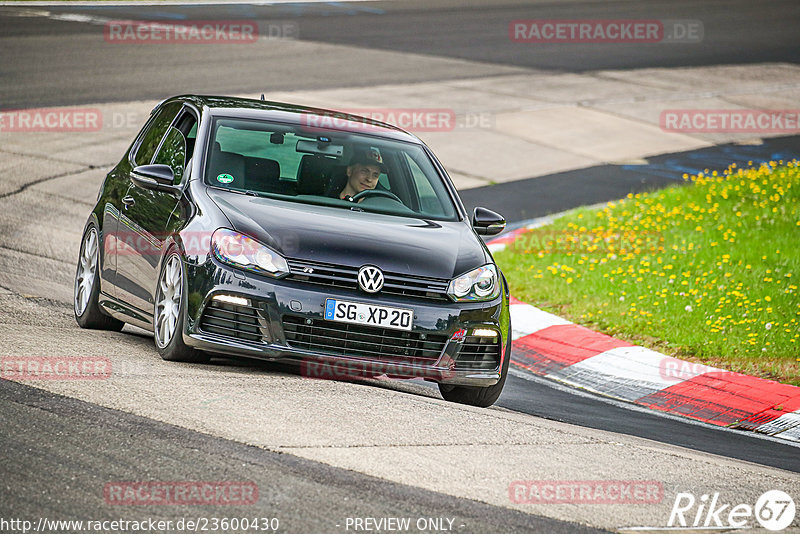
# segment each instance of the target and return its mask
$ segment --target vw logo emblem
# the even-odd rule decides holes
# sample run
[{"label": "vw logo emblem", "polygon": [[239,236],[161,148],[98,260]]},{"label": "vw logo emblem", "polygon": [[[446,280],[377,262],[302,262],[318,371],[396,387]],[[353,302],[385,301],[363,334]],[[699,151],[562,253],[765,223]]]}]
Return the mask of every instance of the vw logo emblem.
[{"label": "vw logo emblem", "polygon": [[367,265],[360,268],[358,275],[358,283],[360,288],[366,292],[371,293],[376,293],[380,291],[384,284],[384,277],[382,271],[376,267]]}]

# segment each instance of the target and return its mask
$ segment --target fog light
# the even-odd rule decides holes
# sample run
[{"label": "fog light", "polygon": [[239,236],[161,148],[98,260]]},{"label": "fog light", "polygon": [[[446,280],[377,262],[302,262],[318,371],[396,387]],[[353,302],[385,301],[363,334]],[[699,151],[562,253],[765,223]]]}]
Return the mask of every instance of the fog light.
[{"label": "fog light", "polygon": [[224,302],[230,304],[244,306],[250,306],[250,302],[247,298],[238,297],[230,295],[214,295],[213,300]]},{"label": "fog light", "polygon": [[490,329],[481,328],[477,328],[472,331],[472,336],[479,337],[497,337],[498,335],[497,331]]}]

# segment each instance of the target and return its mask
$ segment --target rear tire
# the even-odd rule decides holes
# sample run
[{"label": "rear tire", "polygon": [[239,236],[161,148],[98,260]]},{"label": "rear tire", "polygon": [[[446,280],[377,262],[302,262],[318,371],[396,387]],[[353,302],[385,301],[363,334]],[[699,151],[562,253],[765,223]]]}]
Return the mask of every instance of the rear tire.
[{"label": "rear tire", "polygon": [[452,402],[480,407],[488,407],[494,404],[502,393],[507,377],[511,354],[511,331],[509,327],[508,340],[503,360],[503,364],[501,370],[501,376],[498,382],[494,385],[486,387],[462,386],[455,386],[444,384],[439,384],[439,389],[442,396],[447,401]]},{"label": "rear tire", "polygon": [[99,233],[95,224],[91,223],[87,228],[82,239],[79,255],[79,259],[75,277],[74,287],[73,310],[76,321],[81,328],[116,331],[120,331],[125,323],[103,313],[99,304],[100,281],[99,276],[99,264],[100,248]]},{"label": "rear tire", "polygon": [[209,361],[208,355],[185,344],[183,340],[183,329],[186,306],[186,297],[185,292],[186,282],[185,267],[179,253],[174,248],[166,255],[158,282],[156,293],[154,315],[154,334],[156,347],[160,355],[164,360],[171,361],[197,363]]}]

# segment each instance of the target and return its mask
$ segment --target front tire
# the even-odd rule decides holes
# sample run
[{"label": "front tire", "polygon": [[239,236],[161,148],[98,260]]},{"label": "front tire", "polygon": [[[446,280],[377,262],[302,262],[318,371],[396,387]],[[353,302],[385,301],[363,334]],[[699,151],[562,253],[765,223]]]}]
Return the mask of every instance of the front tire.
[{"label": "front tire", "polygon": [[180,254],[174,249],[165,257],[156,292],[154,322],[155,343],[160,356],[166,361],[190,362],[195,363],[208,361],[209,357],[205,354],[185,344],[183,340],[183,329],[186,304],[186,297],[185,293],[186,281],[185,268]]},{"label": "front tire", "polygon": [[445,384],[439,384],[439,389],[442,396],[447,401],[452,402],[480,407],[488,407],[494,404],[497,400],[502,392],[507,378],[511,354],[511,332],[509,328],[509,333],[501,371],[501,376],[498,382],[494,385],[486,387],[462,386],[453,386]]},{"label": "front tire", "polygon": [[99,305],[100,282],[99,277],[99,262],[100,250],[99,233],[95,224],[91,223],[85,232],[81,244],[78,264],[75,276],[73,306],[74,314],[76,321],[81,328],[120,331],[125,323],[103,313]]}]

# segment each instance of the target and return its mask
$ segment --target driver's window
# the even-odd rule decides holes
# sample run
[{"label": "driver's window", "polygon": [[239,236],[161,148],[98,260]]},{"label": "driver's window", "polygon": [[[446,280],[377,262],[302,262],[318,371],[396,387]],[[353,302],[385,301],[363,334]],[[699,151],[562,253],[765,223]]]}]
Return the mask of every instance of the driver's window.
[{"label": "driver's window", "polygon": [[186,140],[182,132],[174,127],[170,127],[160,149],[153,162],[155,164],[163,164],[168,165],[172,168],[174,175],[174,184],[176,185],[181,183],[183,177],[186,158]]},{"label": "driver's window", "polygon": [[163,106],[157,113],[156,117],[150,122],[147,130],[143,133],[134,158],[135,165],[143,165],[150,164],[153,157],[165,133],[182,106],[181,102],[173,102]]},{"label": "driver's window", "polygon": [[198,125],[195,119],[190,130],[186,135],[187,146],[186,155],[187,160],[190,159],[193,155],[194,148],[196,144],[197,131]]}]

